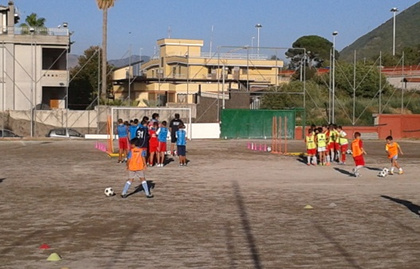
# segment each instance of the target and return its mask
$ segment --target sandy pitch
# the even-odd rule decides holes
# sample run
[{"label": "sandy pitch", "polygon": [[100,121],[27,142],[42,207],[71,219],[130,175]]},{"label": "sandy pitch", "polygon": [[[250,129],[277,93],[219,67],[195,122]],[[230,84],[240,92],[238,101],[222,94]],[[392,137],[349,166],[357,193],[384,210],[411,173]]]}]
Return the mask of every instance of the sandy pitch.
[{"label": "sandy pitch", "polygon": [[[95,149],[95,141],[68,141],[48,140],[40,141],[0,141],[1,162],[0,171],[0,268],[275,268],[420,268],[420,180],[420,142],[406,141],[400,143],[406,154],[399,159],[406,174],[377,178],[378,170],[388,164],[384,151],[384,141],[365,141],[368,169],[364,169],[360,178],[349,177],[348,173],[352,168],[352,160],[346,166],[308,167],[297,158],[247,150],[247,140],[190,141],[187,147],[189,163],[188,167],[178,167],[177,160],[162,168],[148,168],[147,178],[155,184],[153,199],[146,199],[143,192],[137,192],[125,199],[118,197],[127,175],[124,166]],[[289,141],[289,151],[302,151],[304,146],[301,141]],[[118,195],[108,198],[103,195],[104,187],[112,186]],[[45,260],[53,251],[62,257],[61,261],[53,262]],[[52,247],[47,250],[38,249],[44,242]],[[303,209],[310,204],[314,209]]]}]

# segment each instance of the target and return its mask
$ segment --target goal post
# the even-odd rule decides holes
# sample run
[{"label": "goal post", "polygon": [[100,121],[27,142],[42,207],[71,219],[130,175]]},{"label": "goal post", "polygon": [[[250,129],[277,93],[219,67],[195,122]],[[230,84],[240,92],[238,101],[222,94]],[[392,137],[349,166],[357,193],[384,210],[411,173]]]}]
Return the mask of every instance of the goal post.
[{"label": "goal post", "polygon": [[180,114],[180,117],[183,121],[186,127],[187,135],[189,139],[192,139],[192,117],[191,108],[166,108],[156,107],[152,108],[132,107],[121,107],[111,107],[111,115],[109,115],[111,120],[110,139],[113,141],[115,137],[114,133],[115,127],[118,125],[117,121],[120,117],[124,121],[128,121],[138,119],[140,124],[143,117],[148,116],[150,120],[152,118],[152,114],[157,113],[159,114],[159,122],[167,121],[167,126],[169,129],[169,123],[174,117],[175,113]]}]

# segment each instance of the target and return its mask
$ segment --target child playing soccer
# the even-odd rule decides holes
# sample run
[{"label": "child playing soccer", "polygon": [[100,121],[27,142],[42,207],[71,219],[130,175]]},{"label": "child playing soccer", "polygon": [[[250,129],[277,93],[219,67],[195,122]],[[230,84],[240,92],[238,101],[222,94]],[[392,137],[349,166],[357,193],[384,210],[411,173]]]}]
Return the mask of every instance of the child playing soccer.
[{"label": "child playing soccer", "polygon": [[354,135],[354,140],[353,140],[351,145],[353,157],[355,164],[355,168],[353,169],[353,173],[355,177],[359,177],[360,175],[359,171],[365,164],[364,158],[363,154],[367,154],[364,149],[363,147],[363,143],[360,137],[362,137],[361,136],[360,132],[355,132]]},{"label": "child playing soccer", "polygon": [[307,154],[307,163],[308,167],[312,162],[312,165],[317,165],[316,148],[315,138],[315,134],[313,129],[309,129],[308,131],[308,135],[307,135],[305,140],[306,144]]},{"label": "child playing soccer", "polygon": [[400,171],[398,172],[400,175],[403,174],[403,170],[399,165],[397,161],[398,157],[398,153],[401,153],[399,154],[403,155],[402,149],[400,147],[398,143],[393,141],[393,137],[392,136],[388,136],[387,138],[386,136],[386,144],[387,142],[385,149],[388,155],[388,159],[390,159],[391,163],[391,168],[389,172],[390,176],[394,174],[394,168],[396,168]]},{"label": "child playing soccer", "polygon": [[346,160],[346,153],[348,149],[348,140],[346,137],[347,135],[342,128],[342,126],[338,126],[337,130],[338,132],[338,139],[339,149],[337,153],[339,158],[339,164],[340,164],[344,165]]},{"label": "child playing soccer", "polygon": [[150,193],[145,176],[146,164],[142,155],[143,149],[137,146],[136,147],[137,141],[138,142],[136,138],[130,141],[131,148],[128,154],[127,167],[129,171],[129,178],[125,184],[121,196],[122,198],[126,198],[128,190],[130,187],[134,179],[138,178],[141,182],[147,198],[151,198],[155,197]]},{"label": "child playing soccer", "polygon": [[168,133],[167,122],[165,121],[164,120],[161,124],[161,126],[156,133],[158,136],[157,160],[157,167],[163,167],[164,165],[165,156],[166,150],[166,146]]},{"label": "child playing soccer", "polygon": [[327,139],[327,137],[325,132],[324,131],[325,127],[319,127],[318,129],[318,133],[315,137],[315,141],[317,145],[317,149],[319,156],[320,165],[326,165],[326,155],[327,149],[326,150],[327,143],[326,145]]},{"label": "child playing soccer", "polygon": [[[119,150],[119,154],[118,163],[121,163],[126,161],[128,146],[128,128],[126,124],[125,125],[122,119],[118,119],[118,125],[115,131],[115,132],[118,136]],[[123,158],[124,155],[124,160]]]},{"label": "child playing soccer", "polygon": [[156,132],[157,132],[158,126],[158,122],[156,121],[155,120],[149,130],[149,166],[154,166],[155,156],[158,146],[158,140]]},{"label": "child playing soccer", "polygon": [[179,125],[179,128],[177,132],[176,130],[176,137],[177,149],[177,153],[179,157],[179,166],[185,166],[187,165],[186,154],[186,142],[187,138],[185,129],[185,125],[183,123]]}]

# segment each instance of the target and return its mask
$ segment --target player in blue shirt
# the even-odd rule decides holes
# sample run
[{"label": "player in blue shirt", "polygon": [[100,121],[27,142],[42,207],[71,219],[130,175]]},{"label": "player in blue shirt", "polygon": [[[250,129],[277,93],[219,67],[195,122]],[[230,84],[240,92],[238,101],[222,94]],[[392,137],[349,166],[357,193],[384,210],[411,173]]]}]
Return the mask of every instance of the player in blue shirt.
[{"label": "player in blue shirt", "polygon": [[[117,136],[118,134],[119,150],[119,154],[118,163],[122,163],[122,162],[126,161],[127,157],[128,143],[128,129],[126,125],[124,123],[122,119],[118,119],[118,123],[116,131]],[[123,161],[122,157],[124,154],[125,159]]]},{"label": "player in blue shirt", "polygon": [[158,152],[157,156],[158,158],[157,163],[157,167],[163,167],[164,165],[165,156],[166,150],[166,146],[168,133],[167,122],[165,121],[164,120],[161,124],[160,128],[158,129],[156,133],[158,136],[158,147],[157,152]]},{"label": "player in blue shirt", "polygon": [[136,133],[138,126],[138,120],[137,118],[132,121],[131,120],[131,124],[129,128],[130,137],[130,141],[135,138],[136,138]]},{"label": "player in blue shirt", "polygon": [[185,166],[187,165],[186,152],[186,145],[187,137],[185,127],[185,126],[183,123],[179,125],[179,128],[177,132],[176,130],[177,155],[178,153],[179,159],[179,165],[181,166]]}]

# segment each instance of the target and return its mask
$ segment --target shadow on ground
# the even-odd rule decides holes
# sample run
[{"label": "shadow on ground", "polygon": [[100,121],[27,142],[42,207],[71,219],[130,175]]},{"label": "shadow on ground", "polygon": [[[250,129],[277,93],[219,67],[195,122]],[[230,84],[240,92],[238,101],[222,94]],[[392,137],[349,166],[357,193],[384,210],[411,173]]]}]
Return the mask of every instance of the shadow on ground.
[{"label": "shadow on ground", "polygon": [[412,203],[411,201],[399,199],[384,195],[381,195],[381,197],[392,201],[399,204],[406,206],[410,211],[419,216],[420,216],[419,210],[420,212],[420,206]]},{"label": "shadow on ground", "polygon": [[353,173],[349,171],[345,170],[341,168],[334,167],[334,171],[335,170],[345,175],[352,176],[353,176]]}]

